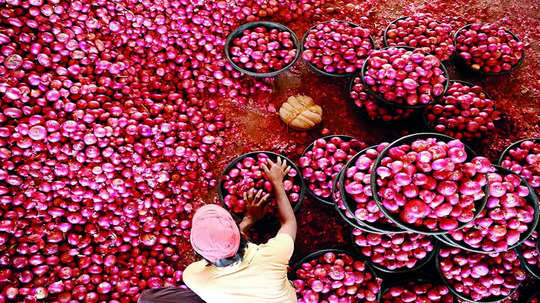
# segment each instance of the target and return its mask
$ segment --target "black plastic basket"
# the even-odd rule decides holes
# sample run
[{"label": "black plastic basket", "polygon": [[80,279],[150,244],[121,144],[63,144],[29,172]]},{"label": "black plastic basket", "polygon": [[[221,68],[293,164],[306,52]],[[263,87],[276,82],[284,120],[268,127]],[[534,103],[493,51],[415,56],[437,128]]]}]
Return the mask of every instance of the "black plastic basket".
[{"label": "black plastic basket", "polygon": [[439,245],[439,241],[434,237],[430,236],[434,247],[432,251],[427,254],[422,260],[419,260],[415,266],[411,268],[402,268],[394,270],[391,270],[385,267],[372,262],[370,258],[363,255],[361,251],[361,248],[357,245],[355,241],[355,237],[351,231],[350,233],[351,245],[356,254],[357,255],[367,261],[376,271],[387,274],[395,274],[416,273],[427,264],[431,261]]},{"label": "black plastic basket", "polygon": [[[359,225],[364,225],[368,230],[372,230],[376,233],[402,233],[407,231],[397,226],[390,224],[381,223],[375,222],[366,222],[357,220]],[[339,176],[339,187],[341,198],[346,209],[349,213],[354,214],[354,210],[351,204],[354,199],[346,191],[344,187],[345,178],[346,174],[344,173]],[[377,145],[366,148],[359,152],[351,158],[343,168],[343,172],[355,164],[356,160],[368,150],[371,149],[376,149]],[[380,209],[381,206],[378,204]]]},{"label": "black plastic basket", "polygon": [[518,288],[513,289],[508,296],[496,296],[498,297],[493,296],[480,301],[476,301],[469,297],[459,292],[447,281],[442,272],[440,268],[440,255],[439,253],[441,246],[439,246],[436,251],[435,258],[435,262],[436,262],[435,266],[440,277],[443,282],[454,295],[460,299],[470,302],[481,303],[496,303],[501,301],[512,296],[512,295]]},{"label": "black plastic basket", "polygon": [[[365,61],[362,67],[361,72],[361,78],[363,83],[366,88],[366,92],[378,100],[390,106],[394,107],[412,109],[417,109],[424,108],[429,105],[435,103],[444,96],[449,86],[449,74],[445,66],[441,60],[439,66],[446,78],[444,89],[440,96],[434,97],[432,101],[426,104],[409,105],[405,104],[401,104],[393,102],[389,102],[377,93],[373,92],[370,85],[367,84],[365,80],[365,73],[367,69],[368,61],[371,56],[370,55]],[[411,51],[417,49],[412,47],[406,46],[390,46],[382,49],[395,48],[402,48]]]},{"label": "black plastic basket", "polygon": [[[453,44],[456,48],[453,56],[453,60],[457,66],[463,70],[479,75],[486,76],[496,76],[503,75],[507,74],[520,67],[524,61],[525,55],[525,50],[522,51],[522,55],[520,59],[516,65],[512,66],[510,70],[504,71],[497,73],[491,72],[487,72],[480,70],[476,70],[472,68],[458,55],[457,42],[457,38],[462,30],[468,29],[472,24],[467,24],[457,30],[454,34]],[[508,33],[517,41],[519,42],[521,41],[515,34],[508,30],[504,30]]]},{"label": "black plastic basket", "polygon": [[[294,33],[294,32],[287,27],[281,24],[273,22],[265,21],[255,21],[257,22],[252,22],[241,25],[228,35],[224,46],[225,56],[228,61],[236,70],[251,76],[256,77],[272,77],[277,75],[288,69],[295,64],[301,54],[301,46],[299,40]],[[294,59],[288,64],[279,70],[274,71],[267,73],[260,73],[242,68],[232,61],[230,51],[231,45],[234,39],[242,35],[242,32],[247,29],[251,29],[262,26],[268,29],[277,29],[283,31],[289,32],[291,35],[291,39],[293,43],[296,50],[296,55]]]},{"label": "black plastic basket", "polygon": [[513,143],[504,149],[500,156],[498,160],[498,165],[502,165],[502,161],[503,162],[505,157],[508,155],[509,151],[515,148],[519,147],[520,144],[525,141],[532,141],[538,143],[540,143],[540,138],[524,138],[526,139],[521,139]]},{"label": "black plastic basket", "polygon": [[[305,196],[306,188],[302,177],[301,172],[295,164],[291,160],[284,156],[273,152],[267,151],[254,151],[242,155],[232,160],[225,168],[221,174],[218,183],[218,197],[224,207],[228,209],[228,208],[224,201],[224,198],[226,194],[226,191],[223,186],[224,180],[224,175],[234,168],[237,163],[241,161],[245,158],[249,156],[256,158],[257,154],[262,153],[268,155],[271,160],[274,161],[279,157],[287,161],[287,165],[289,166],[297,172],[296,176],[294,178],[294,183],[300,185],[300,189],[299,198],[297,202],[293,204],[293,209],[296,213],[299,210],[301,203]],[[241,215],[233,212],[230,212],[237,218],[241,217]]]},{"label": "black plastic basket", "polygon": [[[419,277],[413,277],[404,281],[401,280],[385,285],[385,289],[381,292],[380,303],[384,303],[384,299],[383,296],[388,292],[389,292],[392,287],[401,286],[407,286],[411,282],[416,282],[420,284],[429,284],[427,283],[434,285],[442,285],[447,286],[439,279],[434,280],[432,277],[427,277],[421,276]],[[451,294],[453,298],[453,303],[458,303],[455,296],[452,292],[449,292],[450,296]]]},{"label": "black plastic basket", "polygon": [[[302,53],[303,53],[305,49],[304,44],[305,46],[305,41],[310,32],[317,26],[320,24],[328,23],[333,22],[347,23],[353,27],[361,27],[358,25],[347,21],[339,20],[328,20],[330,21],[326,21],[318,23],[309,28],[307,32],[304,35],[301,42]],[[343,78],[348,77],[354,74],[355,73],[345,73],[341,74],[335,73],[330,73],[318,68],[310,62],[306,60],[305,60],[310,67],[314,70],[318,72],[323,75],[333,77],[338,77]],[[371,43],[373,47],[372,50],[376,49],[375,48],[375,44],[373,39],[370,34],[369,38]]]},{"label": "black plastic basket", "polygon": [[[309,262],[329,252],[337,254],[344,254],[348,255],[354,259],[357,256],[345,250],[339,249],[323,249],[325,250],[320,250],[309,254],[301,259],[300,261],[295,264],[289,277],[290,280],[293,280],[297,278],[296,271],[300,268],[303,263]],[[372,274],[374,279],[377,279],[378,277],[373,269],[369,263],[370,262],[365,262],[365,266],[368,271]],[[377,302],[379,302],[382,288],[377,295]]]},{"label": "black plastic basket", "polygon": [[[323,203],[326,204],[330,205],[334,204],[334,202],[331,196],[327,198],[325,198],[315,195],[311,189],[309,188],[308,183],[306,179],[304,179],[304,183],[306,184],[306,190],[309,195],[318,201]],[[342,139],[347,142],[352,140],[356,138],[346,135],[328,135],[318,139],[323,139],[327,140],[334,137],[338,137]],[[305,154],[309,151],[313,149],[314,144],[316,140],[312,142],[311,142],[304,150],[301,155],[301,157],[305,156]],[[336,179],[338,175],[338,174],[333,178]]]},{"label": "black plastic basket", "polygon": [[[398,226],[408,231],[413,232],[430,235],[441,235],[449,233],[445,230],[432,230],[418,226],[408,224],[402,221],[397,214],[391,213],[383,206],[378,193],[376,167],[380,166],[382,160],[391,148],[398,146],[404,143],[408,143],[418,139],[435,138],[435,139],[447,142],[455,139],[449,136],[437,133],[416,133],[402,137],[393,142],[380,153],[374,164],[374,169],[372,169],[371,178],[371,188],[373,195],[375,201],[383,213],[393,222]],[[484,208],[487,202],[489,186],[486,184],[483,189],[485,194],[483,199],[475,201],[475,208],[477,211],[472,219],[474,220]],[[468,155],[468,160],[474,157],[475,153],[465,144],[465,148]],[[454,230],[459,230],[469,223],[463,223]]]},{"label": "black plastic basket", "polygon": [[[515,173],[510,170],[501,167],[496,165],[492,165],[497,169],[497,172],[506,175],[510,174],[517,175],[521,180],[521,185],[526,186],[529,190],[529,194],[526,198],[529,204],[533,205],[535,211],[534,215],[534,219],[529,228],[527,232],[520,234],[520,240],[516,243],[508,248],[507,250],[510,250],[520,246],[533,232],[536,228],[538,223],[540,211],[539,208],[538,199],[533,189],[524,178]],[[480,249],[472,247],[463,241],[457,241],[453,239],[450,235],[441,235],[440,237],[444,239],[445,242],[449,243],[453,246],[469,251],[479,253],[484,253],[486,254],[493,253],[493,251],[484,251]]]},{"label": "black plastic basket", "polygon": [[[373,230],[369,227],[366,225],[360,225],[361,221],[350,218],[345,214],[349,212],[346,209],[344,210],[340,208],[336,200],[334,200],[334,206],[336,210],[336,211],[344,221],[350,225],[351,227],[359,229],[366,232],[375,233],[380,233],[378,232]],[[339,182],[338,182],[341,174],[343,174],[344,170],[342,169],[334,179],[332,190],[332,197],[335,194],[341,195],[340,193],[339,186]],[[350,215],[354,217],[354,216],[355,215],[351,214]]]}]

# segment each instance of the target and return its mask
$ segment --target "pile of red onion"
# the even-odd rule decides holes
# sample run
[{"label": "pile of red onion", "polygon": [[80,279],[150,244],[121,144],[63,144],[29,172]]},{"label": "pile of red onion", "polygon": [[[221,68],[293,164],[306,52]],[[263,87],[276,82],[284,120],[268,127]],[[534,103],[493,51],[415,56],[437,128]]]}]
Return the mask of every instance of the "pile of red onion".
[{"label": "pile of red onion", "polygon": [[369,30],[346,22],[334,20],[318,24],[308,31],[304,39],[304,48],[302,56],[304,59],[318,69],[328,73],[340,75],[349,74],[359,71],[362,67],[363,59],[368,56],[374,47],[371,40]]},{"label": "pile of red onion", "polygon": [[483,199],[485,195],[483,188],[487,183],[486,173],[492,168],[488,159],[481,157],[474,158],[471,162],[467,162],[468,155],[464,145],[461,141],[457,140],[446,142],[433,138],[425,139],[416,139],[409,143],[403,143],[389,148],[376,170],[377,193],[379,201],[386,210],[408,226],[430,231],[448,231],[456,229],[460,226],[473,220],[475,216],[479,211],[475,206],[475,201]]},{"label": "pile of red onion", "polygon": [[538,232],[534,231],[529,238],[528,238],[522,243],[520,247],[521,251],[521,255],[525,261],[529,266],[531,268],[536,272],[540,272],[540,253],[538,245]]},{"label": "pile of red onion", "polygon": [[238,38],[233,39],[230,51],[231,55],[231,60],[240,67],[246,70],[258,73],[267,73],[280,70],[293,61],[297,54],[297,49],[291,37],[291,33],[287,31],[281,30],[274,28],[270,29],[263,26],[259,26],[252,29],[245,29]]},{"label": "pile of red onion", "polygon": [[[255,156],[247,156],[239,161],[230,169],[224,172],[223,176],[222,185],[224,190],[223,201],[227,207],[235,213],[240,214],[245,212],[246,202],[243,197],[250,189],[255,189],[255,191],[262,190],[262,196],[270,193],[270,205],[276,206],[276,200],[271,198],[274,196],[274,189],[262,167],[269,155],[263,153],[259,153]],[[301,184],[295,184],[295,178],[298,172],[293,167],[283,181],[284,188],[292,205],[299,201],[301,188]]]},{"label": "pile of red onion", "polygon": [[534,139],[529,140],[527,139],[510,148],[501,161],[501,166],[505,168],[509,169],[523,177],[536,192],[540,196],[540,140]]},{"label": "pile of red onion", "polygon": [[383,293],[380,303],[400,303],[415,302],[452,303],[454,302],[454,298],[447,287],[443,285],[437,285],[429,282],[419,281],[411,281],[405,285],[393,286]]},{"label": "pile of red onion", "polygon": [[363,81],[367,85],[369,90],[387,102],[393,104],[405,106],[425,106],[441,96],[445,93],[446,85],[448,80],[447,76],[441,67],[442,65],[440,61],[436,56],[427,54],[421,49],[410,50],[399,47],[389,47],[387,48],[373,51],[367,60],[366,67],[363,74]]},{"label": "pile of red onion", "polygon": [[486,95],[480,86],[471,86],[467,84],[455,81],[451,81],[448,89],[446,93],[436,104],[430,105],[426,108],[425,113],[426,120],[429,127],[438,132],[463,140],[472,140],[482,138],[495,128],[494,122],[500,119],[500,112],[495,109],[495,102]]},{"label": "pile of red onion", "polygon": [[0,27],[0,301],[33,302],[38,299],[48,302],[135,302],[144,289],[182,284],[182,269],[193,260],[189,241],[190,217],[199,200],[216,181],[211,169],[223,147],[223,132],[230,124],[219,110],[221,100],[245,102],[247,96],[260,91],[268,91],[273,83],[242,76],[224,58],[223,45],[228,34],[240,24],[273,15],[285,20],[304,18],[320,12],[321,0],[307,1],[300,6],[294,1],[244,1],[237,3],[222,1],[73,1],[7,0],[2,3]]},{"label": "pile of red onion", "polygon": [[[368,225],[369,223],[392,224],[380,210],[373,198],[370,183],[371,170],[376,158],[390,143],[383,142],[366,150],[356,158],[353,165],[352,165],[346,169],[343,184],[345,191],[353,201],[347,201],[354,212],[354,215],[357,220],[366,222]],[[354,201],[355,206],[353,209],[352,206]]]},{"label": "pile of red onion", "polygon": [[353,138],[342,137],[338,136],[328,136],[316,140],[312,143],[311,147],[304,151],[303,155],[299,158],[298,163],[307,186],[314,195],[324,200],[330,200],[333,181],[335,177],[350,158],[358,152],[367,146],[365,143]]},{"label": "pile of red onion", "polygon": [[350,96],[354,102],[355,105],[360,108],[365,110],[370,119],[374,120],[391,121],[409,118],[414,111],[415,110],[410,109],[396,108],[383,103],[379,101],[372,96],[368,94],[362,81],[360,76],[355,76],[352,81],[353,81],[350,93]]},{"label": "pile of red onion", "polygon": [[385,33],[386,43],[387,46],[408,46],[416,48],[421,48],[427,53],[432,53],[442,61],[448,60],[455,50],[453,43],[452,28],[450,24],[438,22],[431,14],[424,14],[418,13],[411,16],[400,18],[392,22],[388,27]]},{"label": "pile of red onion", "polygon": [[295,271],[296,277],[293,281],[297,294],[299,303],[311,303],[326,302],[330,303],[349,302],[377,302],[377,298],[382,280],[378,278],[366,267],[366,263],[358,260],[354,260],[351,256],[345,253],[333,252],[327,252],[311,260],[304,263]]},{"label": "pile of red onion", "polygon": [[507,251],[510,247],[514,246],[524,237],[535,228],[535,208],[531,201],[526,197],[530,194],[527,186],[523,184],[521,179],[515,174],[507,174],[500,171],[488,173],[489,194],[485,209],[479,215],[475,220],[462,229],[455,231],[450,231],[449,234],[453,240],[464,243],[469,246],[482,251],[491,252],[491,251],[500,252]]},{"label": "pile of red onion", "polygon": [[457,248],[447,248],[445,247],[440,249],[439,256],[440,261],[439,264],[443,279],[452,287],[454,291],[467,298],[477,301],[484,299],[497,298],[509,296],[519,285],[521,281],[525,280],[526,276],[525,272],[520,268],[520,261],[516,252],[512,250],[500,253],[495,253],[487,254],[468,252]]},{"label": "pile of red onion", "polygon": [[382,234],[365,232],[359,229],[353,229],[352,233],[354,236],[354,243],[362,255],[366,257],[375,265],[389,271],[398,271],[412,269],[418,266],[424,260],[430,256],[430,252],[434,251],[434,245],[435,241],[432,237],[425,235],[413,233],[388,233]]},{"label": "pile of red onion", "polygon": [[498,73],[510,71],[515,66],[519,63],[520,59],[524,56],[524,43],[519,41],[503,27],[496,24],[490,23],[482,24],[478,23],[469,25],[461,29],[456,36],[455,41],[457,54],[472,70],[489,73]]}]

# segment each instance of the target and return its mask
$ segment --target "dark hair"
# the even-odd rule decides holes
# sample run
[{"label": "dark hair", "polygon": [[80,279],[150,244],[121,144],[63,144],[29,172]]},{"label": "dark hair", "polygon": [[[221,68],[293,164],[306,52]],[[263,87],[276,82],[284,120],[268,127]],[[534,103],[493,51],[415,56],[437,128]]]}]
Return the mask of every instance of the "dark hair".
[{"label": "dark hair", "polygon": [[213,263],[206,259],[201,255],[197,253],[195,254],[198,256],[207,261],[208,263],[213,265],[217,267],[225,267],[243,260],[244,254],[247,247],[247,243],[246,239],[242,236],[240,238],[240,242],[238,250],[235,255],[227,258],[224,258],[220,259]]}]

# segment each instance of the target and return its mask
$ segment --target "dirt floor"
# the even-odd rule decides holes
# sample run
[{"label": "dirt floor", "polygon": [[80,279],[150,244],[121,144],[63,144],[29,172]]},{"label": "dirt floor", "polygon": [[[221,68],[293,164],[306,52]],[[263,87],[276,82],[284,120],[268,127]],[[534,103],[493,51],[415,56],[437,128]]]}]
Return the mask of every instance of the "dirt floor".
[{"label": "dirt floor", "polygon": [[[452,78],[469,81],[482,86],[496,101],[496,105],[504,113],[495,133],[481,141],[469,142],[473,149],[495,161],[502,150],[513,141],[527,137],[540,137],[540,30],[539,2],[527,0],[492,1],[381,1],[369,0],[358,2],[338,1],[324,5],[325,14],[312,20],[299,20],[285,24],[295,31],[298,37],[302,37],[307,29],[316,22],[334,18],[353,22],[370,28],[377,45],[382,46],[382,32],[389,22],[396,18],[416,12],[430,12],[438,19],[452,24],[456,29],[470,22],[498,22],[507,27],[526,43],[526,57],[523,65],[509,75],[494,77],[476,77],[457,70],[451,62],[445,62]],[[349,100],[347,91],[348,79],[325,77],[311,70],[301,58],[294,67],[277,77],[273,93],[269,95],[262,93],[253,97],[247,105],[228,103],[223,109],[234,125],[227,132],[228,140],[215,169],[218,174],[230,160],[246,151],[267,150],[283,153],[296,162],[303,149],[312,141],[321,136],[325,128],[332,134],[344,134],[351,135],[370,144],[392,140],[404,134],[428,130],[417,115],[398,123],[382,123],[370,121],[364,113],[356,109]],[[299,230],[293,262],[309,253],[320,249],[346,247],[349,240],[348,229],[332,208],[306,197],[298,214]],[[308,132],[297,132],[288,128],[280,121],[276,111],[289,95],[308,94],[323,108],[324,118],[321,127]],[[209,200],[216,195],[212,191]]]}]

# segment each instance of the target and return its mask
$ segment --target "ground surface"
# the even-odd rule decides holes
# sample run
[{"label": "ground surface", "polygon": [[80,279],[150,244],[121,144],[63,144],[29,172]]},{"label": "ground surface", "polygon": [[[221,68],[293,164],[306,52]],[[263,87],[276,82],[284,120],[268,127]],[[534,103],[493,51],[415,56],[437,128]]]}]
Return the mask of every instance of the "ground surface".
[{"label": "ground surface", "polygon": [[[539,2],[533,1],[367,1],[338,1],[324,5],[326,14],[311,20],[300,20],[286,24],[301,38],[310,26],[320,20],[342,19],[366,26],[372,30],[372,34],[378,46],[382,45],[382,31],[391,20],[415,12],[430,12],[440,20],[450,22],[456,29],[469,22],[500,22],[517,34],[527,45],[526,57],[523,66],[509,75],[497,77],[476,77],[456,70],[450,62],[446,64],[451,74],[451,79],[460,79],[482,85],[503,112],[503,119],[497,124],[498,128],[493,135],[480,142],[470,142],[473,149],[495,161],[502,150],[513,141],[527,137],[540,137],[540,49],[539,40],[540,18],[538,14]],[[227,162],[242,153],[255,150],[269,150],[283,153],[295,161],[309,142],[321,136],[321,128],[328,128],[331,134],[345,134],[354,136],[370,144],[392,140],[403,134],[427,130],[417,117],[398,123],[374,123],[352,106],[347,96],[348,79],[327,78],[311,70],[301,58],[293,68],[277,77],[274,92],[264,97],[269,99],[270,106],[257,105],[258,96],[253,98],[248,105],[229,104],[225,109],[228,118],[234,122],[220,160],[215,167],[217,172],[225,166]],[[293,262],[311,252],[326,248],[346,247],[348,243],[348,230],[333,209],[308,197],[304,200],[298,215],[299,229]],[[292,131],[283,125],[275,112],[287,97],[296,94],[307,94],[323,107],[324,117],[322,127],[305,133]]]}]

